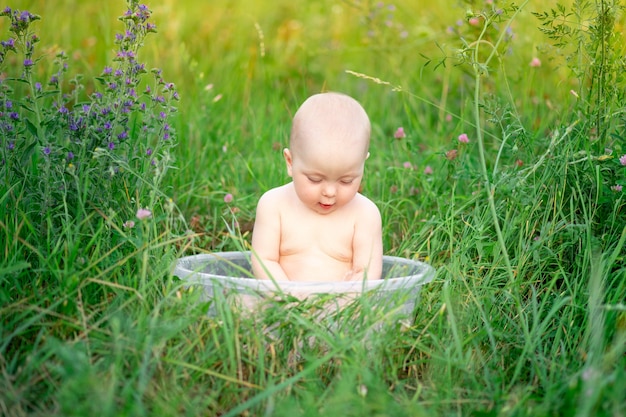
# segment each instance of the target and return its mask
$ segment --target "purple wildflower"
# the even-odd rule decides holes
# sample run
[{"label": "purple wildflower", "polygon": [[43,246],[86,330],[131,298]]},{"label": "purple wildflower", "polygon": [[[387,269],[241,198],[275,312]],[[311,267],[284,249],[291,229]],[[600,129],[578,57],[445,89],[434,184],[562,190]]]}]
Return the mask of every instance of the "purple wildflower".
[{"label": "purple wildflower", "polygon": [[25,22],[30,20],[32,16],[30,12],[26,11],[22,11],[18,19]]},{"label": "purple wildflower", "polygon": [[46,156],[50,155],[51,151],[50,147],[46,146],[43,150],[43,152]]},{"label": "purple wildflower", "polygon": [[1,41],[0,43],[5,49],[9,49],[14,50],[15,48],[15,42],[13,38],[11,38],[6,41]]},{"label": "purple wildflower", "polygon": [[25,67],[30,67],[34,65],[34,62],[32,61],[33,60],[32,59],[28,59],[28,58],[23,61],[24,68]]}]

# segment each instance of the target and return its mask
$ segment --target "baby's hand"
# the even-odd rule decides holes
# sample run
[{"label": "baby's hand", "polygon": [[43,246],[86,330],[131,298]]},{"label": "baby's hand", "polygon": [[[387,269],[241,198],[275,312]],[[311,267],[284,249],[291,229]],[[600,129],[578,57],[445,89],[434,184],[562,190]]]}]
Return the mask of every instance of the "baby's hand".
[{"label": "baby's hand", "polygon": [[353,269],[349,271],[344,275],[344,281],[361,281],[363,278],[363,273],[354,269]]},{"label": "baby's hand", "polygon": [[344,276],[344,281],[351,281],[354,279],[355,271],[353,270],[349,270]]}]

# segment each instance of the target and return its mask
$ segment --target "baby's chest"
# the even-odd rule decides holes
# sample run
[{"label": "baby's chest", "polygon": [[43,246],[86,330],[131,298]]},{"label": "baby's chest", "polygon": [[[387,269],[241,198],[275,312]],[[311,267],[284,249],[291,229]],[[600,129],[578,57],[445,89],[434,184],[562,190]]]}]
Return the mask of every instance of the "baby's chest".
[{"label": "baby's chest", "polygon": [[301,251],[318,249],[324,252],[331,253],[344,254],[351,251],[354,232],[354,223],[348,219],[334,219],[321,217],[317,219],[295,216],[286,216],[281,225],[281,248],[286,251]]}]

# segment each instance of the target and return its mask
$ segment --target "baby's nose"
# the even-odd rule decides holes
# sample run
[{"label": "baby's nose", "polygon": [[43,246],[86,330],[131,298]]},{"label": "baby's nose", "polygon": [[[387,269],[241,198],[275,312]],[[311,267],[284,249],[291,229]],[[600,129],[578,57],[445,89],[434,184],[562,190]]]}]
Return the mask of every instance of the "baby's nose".
[{"label": "baby's nose", "polygon": [[325,197],[334,197],[336,193],[336,187],[334,184],[330,183],[326,183],[323,188],[322,193]]}]

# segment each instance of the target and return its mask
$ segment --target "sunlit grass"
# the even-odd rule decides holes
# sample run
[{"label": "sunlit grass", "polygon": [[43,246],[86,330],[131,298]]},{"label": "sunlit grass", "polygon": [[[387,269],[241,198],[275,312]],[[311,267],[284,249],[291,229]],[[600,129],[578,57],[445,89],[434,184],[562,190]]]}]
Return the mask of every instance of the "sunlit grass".
[{"label": "sunlit grass", "polygon": [[[585,118],[585,86],[566,68],[564,59],[537,28],[540,22],[530,13],[550,10],[554,5],[530,1],[511,22],[512,9],[482,37],[495,45],[509,22],[514,34],[477,78],[472,59],[483,60],[492,50],[481,42],[474,58],[460,61],[458,52],[480,37],[482,25],[471,25],[468,10],[490,10],[490,3],[437,3],[417,8],[411,0],[380,5],[376,2],[273,2],[165,0],[150,5],[159,33],[147,36],[141,59],[160,69],[180,90],[174,169],[169,170],[162,188],[151,193],[155,217],[137,223],[136,235],[122,227],[138,201],[115,212],[97,211],[86,201],[80,218],[65,223],[60,236],[40,236],[30,214],[5,204],[20,193],[21,184],[2,184],[0,197],[0,415],[409,415],[624,415],[626,323],[624,197],[608,188],[623,181],[623,105],[616,106],[612,122],[614,138],[593,142],[594,124]],[[386,254],[426,260],[438,270],[435,281],[423,288],[419,305],[410,320],[387,320],[362,301],[326,321],[315,320],[316,303],[277,303],[257,317],[250,317],[219,303],[216,317],[207,316],[208,306],[199,301],[199,291],[184,288],[170,273],[176,257],[197,252],[240,250],[249,242],[256,201],[264,191],[288,180],[282,156],[293,112],[306,96],[324,89],[344,91],[361,101],[372,119],[373,137],[362,190],[382,209]],[[41,52],[50,59],[59,48],[68,51],[70,69],[92,79],[111,60],[124,2],[18,0],[9,6],[42,15],[37,25]],[[1,40],[8,34],[5,19],[0,20]],[[400,126],[407,137],[393,137]]]}]

